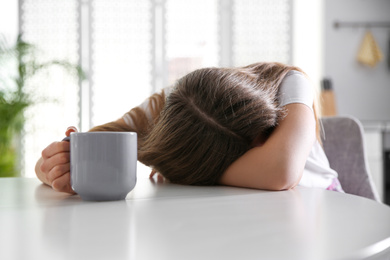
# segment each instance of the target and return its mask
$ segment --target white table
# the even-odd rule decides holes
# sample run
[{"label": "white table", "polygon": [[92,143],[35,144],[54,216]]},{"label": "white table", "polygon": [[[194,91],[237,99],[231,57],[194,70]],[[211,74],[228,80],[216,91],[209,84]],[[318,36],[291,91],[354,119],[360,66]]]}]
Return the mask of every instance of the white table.
[{"label": "white table", "polygon": [[111,202],[85,202],[78,197],[56,192],[34,179],[8,178],[0,180],[0,258],[5,260],[32,259],[135,259],[139,260],[162,259],[301,259],[390,259],[390,207],[364,198],[317,189],[301,188],[280,192],[272,192],[226,187],[196,187],[154,183],[148,179],[139,179],[136,188],[128,195],[127,200]]}]

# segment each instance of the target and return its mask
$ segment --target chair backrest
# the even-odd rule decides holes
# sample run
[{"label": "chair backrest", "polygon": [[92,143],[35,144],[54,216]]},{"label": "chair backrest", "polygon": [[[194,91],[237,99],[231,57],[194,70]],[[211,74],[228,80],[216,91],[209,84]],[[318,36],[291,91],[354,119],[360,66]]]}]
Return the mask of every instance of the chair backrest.
[{"label": "chair backrest", "polygon": [[378,201],[380,201],[379,196],[371,177],[368,166],[364,142],[363,128],[361,124],[356,118],[344,116],[338,116],[334,117],[325,117],[321,118],[323,129],[323,146],[331,167],[338,172],[340,182],[345,192],[361,196]]}]

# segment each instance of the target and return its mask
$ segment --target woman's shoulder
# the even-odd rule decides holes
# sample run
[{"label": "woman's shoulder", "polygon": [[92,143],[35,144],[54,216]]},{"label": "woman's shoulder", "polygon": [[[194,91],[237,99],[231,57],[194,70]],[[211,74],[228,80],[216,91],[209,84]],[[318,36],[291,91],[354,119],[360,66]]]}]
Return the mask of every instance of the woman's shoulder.
[{"label": "woman's shoulder", "polygon": [[280,88],[290,88],[299,86],[303,87],[307,87],[311,90],[313,86],[311,82],[307,76],[302,72],[295,70],[290,70],[283,79],[281,83]]},{"label": "woman's shoulder", "polygon": [[314,98],[314,91],[313,86],[309,79],[307,78],[305,74],[299,71],[293,70],[288,72],[282,81],[279,87],[279,105],[282,106],[293,103],[301,103],[305,104],[312,109]]},{"label": "woman's shoulder", "polygon": [[286,74],[285,78],[290,77],[304,77],[306,80],[307,78],[303,72],[296,70],[291,70]]}]

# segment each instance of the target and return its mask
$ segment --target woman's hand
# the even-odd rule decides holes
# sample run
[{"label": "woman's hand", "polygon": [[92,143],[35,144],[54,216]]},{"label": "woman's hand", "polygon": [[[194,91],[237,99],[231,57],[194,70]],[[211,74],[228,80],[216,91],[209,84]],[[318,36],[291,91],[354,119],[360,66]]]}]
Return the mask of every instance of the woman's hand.
[{"label": "woman's hand", "polygon": [[[65,192],[73,194],[75,193],[71,187],[70,182],[70,143],[66,141],[62,141],[60,142],[53,142],[42,151],[42,157],[38,161],[35,168],[37,176],[42,182],[52,187],[55,191]],[[66,136],[70,136],[70,132],[77,132],[77,129],[74,127],[69,127],[66,131]]]},{"label": "woman's hand", "polygon": [[162,175],[154,169],[152,169],[152,171],[149,176],[150,179],[153,180],[154,180],[153,178],[157,173],[157,183],[161,183],[165,182],[165,178],[162,176],[164,175]]}]

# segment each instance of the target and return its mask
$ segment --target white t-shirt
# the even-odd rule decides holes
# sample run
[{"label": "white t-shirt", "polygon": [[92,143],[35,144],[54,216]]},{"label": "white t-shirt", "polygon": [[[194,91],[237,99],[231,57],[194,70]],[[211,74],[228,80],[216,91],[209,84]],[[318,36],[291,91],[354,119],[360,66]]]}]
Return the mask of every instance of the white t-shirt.
[{"label": "white t-shirt", "polygon": [[[322,147],[318,141],[315,142],[307,159],[302,177],[299,184],[301,186],[309,187],[328,188],[332,183],[333,179],[338,177],[337,172],[330,168],[328,160]],[[279,103],[281,107],[292,103],[301,103],[307,105],[313,112],[314,92],[313,87],[309,80],[300,72],[296,71],[290,71],[283,80],[279,89]],[[149,120],[152,120],[149,105],[149,99],[146,99],[139,107],[143,109]],[[124,121],[130,126],[134,126],[133,120],[127,112],[123,117]],[[164,91],[167,97],[171,90],[170,88],[165,88]]]},{"label": "white t-shirt", "polygon": [[[302,177],[299,184],[301,186],[309,187],[328,188],[332,183],[333,179],[338,177],[337,172],[330,168],[329,162],[320,143],[316,140],[307,159]],[[283,80],[279,89],[279,103],[281,107],[292,103],[299,103],[307,105],[313,112],[314,92],[313,87],[309,80],[300,72],[296,71],[290,71]]]}]

